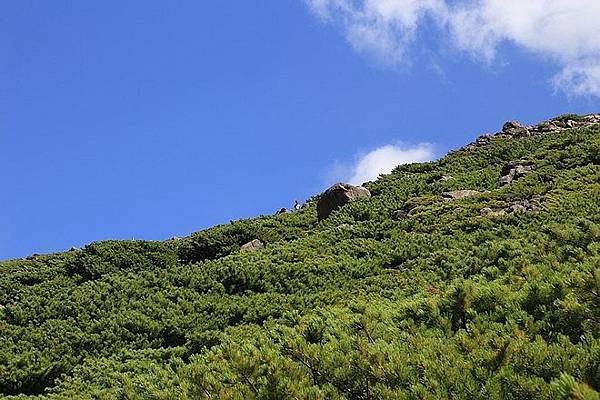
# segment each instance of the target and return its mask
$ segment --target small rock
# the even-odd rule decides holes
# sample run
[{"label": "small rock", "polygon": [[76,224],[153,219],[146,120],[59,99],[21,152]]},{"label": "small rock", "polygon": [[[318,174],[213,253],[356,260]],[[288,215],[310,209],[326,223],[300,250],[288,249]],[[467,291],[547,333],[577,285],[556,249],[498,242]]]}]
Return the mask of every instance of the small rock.
[{"label": "small rock", "polygon": [[487,215],[493,212],[493,210],[491,208],[487,207],[484,208],[480,210],[480,215]]},{"label": "small rock", "polygon": [[445,181],[448,181],[453,179],[453,177],[449,175],[442,175],[440,179],[438,180],[443,182]]},{"label": "small rock", "polygon": [[411,216],[412,215],[422,207],[416,206],[413,207],[409,209],[408,208],[400,209],[391,212],[392,219],[396,220],[400,220]]},{"label": "small rock", "polygon": [[499,181],[500,185],[505,185],[517,180],[530,172],[534,169],[534,165],[530,162],[523,160],[514,160],[516,161],[511,161],[504,166],[501,171]]},{"label": "small rock", "polygon": [[480,215],[483,216],[493,217],[505,215],[506,211],[502,209],[496,208],[492,209],[492,208],[487,207],[480,210]]},{"label": "small rock", "polygon": [[258,239],[255,239],[241,246],[240,250],[243,251],[256,251],[260,249],[264,248],[264,243]]},{"label": "small rock", "polygon": [[475,190],[456,190],[458,191],[454,191],[446,192],[442,193],[442,198],[445,200],[456,200],[468,197],[476,196],[481,194],[483,193]]},{"label": "small rock", "polygon": [[509,212],[514,213],[523,213],[527,211],[527,209],[524,205],[520,204],[516,203],[518,204],[514,204],[509,207],[508,208]]},{"label": "small rock", "polygon": [[344,183],[337,183],[324,192],[318,201],[317,206],[317,215],[319,220],[322,220],[326,218],[335,210],[341,207],[350,201],[361,198],[366,198],[371,196],[369,190],[361,186],[355,186]]},{"label": "small rock", "polygon": [[288,208],[283,208],[279,209],[276,213],[276,215],[285,214],[289,212],[290,211],[286,209]]}]

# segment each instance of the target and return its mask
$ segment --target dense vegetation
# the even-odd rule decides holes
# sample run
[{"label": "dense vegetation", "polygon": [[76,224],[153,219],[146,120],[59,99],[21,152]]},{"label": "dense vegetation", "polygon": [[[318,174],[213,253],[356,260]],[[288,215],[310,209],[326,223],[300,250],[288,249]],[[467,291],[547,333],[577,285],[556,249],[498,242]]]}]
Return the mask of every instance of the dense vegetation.
[{"label": "dense vegetation", "polygon": [[[494,138],[489,144],[463,149],[432,163],[405,165],[367,185],[373,197],[349,203],[324,221],[317,222],[314,200],[297,212],[234,222],[166,242],[112,241],[92,243],[81,250],[0,262],[0,396],[63,398],[230,399],[449,399],[598,399],[600,390],[600,126],[522,138]],[[507,161],[522,159],[533,162],[535,170],[509,185],[499,186],[498,177]],[[541,210],[482,215],[482,208],[499,209],[535,197]],[[442,200],[441,193],[458,189],[482,190],[482,195],[451,201]],[[257,237],[267,246],[256,252],[239,252],[240,245]],[[396,210],[411,210],[405,217],[391,218]]]}]

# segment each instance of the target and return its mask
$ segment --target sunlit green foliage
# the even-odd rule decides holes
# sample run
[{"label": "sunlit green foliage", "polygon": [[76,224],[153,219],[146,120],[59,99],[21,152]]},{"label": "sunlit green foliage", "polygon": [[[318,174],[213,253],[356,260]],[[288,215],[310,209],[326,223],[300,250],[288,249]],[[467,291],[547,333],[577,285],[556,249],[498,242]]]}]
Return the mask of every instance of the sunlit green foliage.
[{"label": "sunlit green foliage", "polygon": [[[454,152],[436,162],[399,166],[393,173],[367,185],[373,197],[350,203],[318,223],[314,203],[297,212],[234,222],[166,242],[110,241],[93,243],[80,250],[0,263],[0,396],[38,396],[60,399],[84,398],[365,399],[599,399],[600,384],[600,129],[576,129],[521,139],[495,138],[489,145]],[[499,174],[506,161],[521,159],[534,162],[535,170],[510,185],[499,186]],[[481,217],[483,207],[501,208],[538,195],[541,211]],[[486,191],[482,195],[454,201],[443,201],[441,193],[460,189]],[[267,245],[258,252],[239,252],[241,245],[257,237]],[[405,218],[391,218],[394,210],[411,211]]]}]

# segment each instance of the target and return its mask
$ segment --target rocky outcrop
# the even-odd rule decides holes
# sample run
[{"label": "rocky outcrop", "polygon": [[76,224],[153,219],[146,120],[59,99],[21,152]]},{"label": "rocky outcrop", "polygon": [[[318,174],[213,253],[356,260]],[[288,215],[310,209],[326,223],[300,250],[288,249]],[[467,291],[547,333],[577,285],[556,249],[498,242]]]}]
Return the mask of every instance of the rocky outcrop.
[{"label": "rocky outcrop", "polygon": [[464,150],[469,150],[486,145],[492,141],[495,135],[488,133],[481,135],[473,142],[469,144],[462,148]]},{"label": "rocky outcrop", "polygon": [[453,200],[457,200],[469,197],[480,195],[483,193],[475,190],[458,190],[454,191],[446,192],[442,193],[442,197],[443,199],[448,201]]},{"label": "rocky outcrop", "polygon": [[243,251],[256,251],[260,249],[264,248],[264,243],[258,239],[255,239],[241,246],[240,250]]},{"label": "rocky outcrop", "polygon": [[541,123],[537,125],[529,126],[525,126],[515,121],[506,123],[502,131],[496,134],[513,137],[532,136],[551,133],[555,133],[570,129],[580,128],[584,128],[600,124],[600,114],[593,114],[583,116],[569,115],[558,117]]},{"label": "rocky outcrop", "polygon": [[471,150],[478,147],[486,145],[496,138],[519,138],[547,134],[558,133],[570,129],[590,127],[596,125],[600,125],[600,114],[592,114],[584,116],[572,115],[567,115],[559,117],[531,126],[527,126],[517,121],[509,121],[504,124],[501,131],[494,134],[485,134],[480,136],[473,142],[460,149],[463,150]]},{"label": "rocky outcrop", "polygon": [[501,134],[504,135],[514,137],[523,137],[530,136],[530,132],[526,126],[517,121],[508,121],[503,125]]},{"label": "rocky outcrop", "polygon": [[493,208],[487,207],[480,210],[480,215],[488,217],[495,217],[510,214],[530,212],[539,212],[542,208],[540,205],[540,196],[535,196],[530,199],[526,199],[514,202],[510,206],[502,208]]},{"label": "rocky outcrop", "polygon": [[499,181],[499,185],[506,185],[511,183],[526,175],[534,169],[534,164],[525,160],[515,160],[509,162],[505,165],[501,171]]},{"label": "rocky outcrop", "polygon": [[317,215],[319,220],[322,220],[326,218],[335,210],[341,207],[345,204],[356,199],[370,197],[370,192],[365,188],[361,186],[355,186],[344,183],[337,183],[325,191],[320,198],[317,204]]},{"label": "rocky outcrop", "polygon": [[558,132],[569,129],[580,128],[584,128],[600,124],[600,114],[593,114],[584,116],[569,115],[558,117],[548,121],[543,122],[536,126],[533,126],[529,128],[532,134],[533,135]]}]

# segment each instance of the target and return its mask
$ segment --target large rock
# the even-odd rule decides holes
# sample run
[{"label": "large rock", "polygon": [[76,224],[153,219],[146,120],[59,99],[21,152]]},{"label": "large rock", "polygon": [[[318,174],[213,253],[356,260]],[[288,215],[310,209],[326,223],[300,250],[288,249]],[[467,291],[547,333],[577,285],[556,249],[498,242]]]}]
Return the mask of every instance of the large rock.
[{"label": "large rock", "polygon": [[530,135],[528,128],[524,125],[517,121],[509,121],[504,124],[502,130],[502,134],[507,135],[513,137],[521,137]]},{"label": "large rock", "polygon": [[514,160],[516,161],[511,161],[506,164],[501,171],[500,177],[499,181],[500,185],[504,185],[509,184],[515,181],[524,176],[530,172],[534,169],[533,163],[523,160]]},{"label": "large rock", "polygon": [[317,204],[317,215],[319,220],[322,220],[326,218],[334,211],[350,201],[360,198],[365,198],[371,196],[370,192],[365,188],[361,186],[355,186],[344,183],[337,183],[325,191],[322,195]]},{"label": "large rock", "polygon": [[263,242],[258,239],[255,239],[241,246],[241,251],[255,251],[264,248],[264,246]]}]

